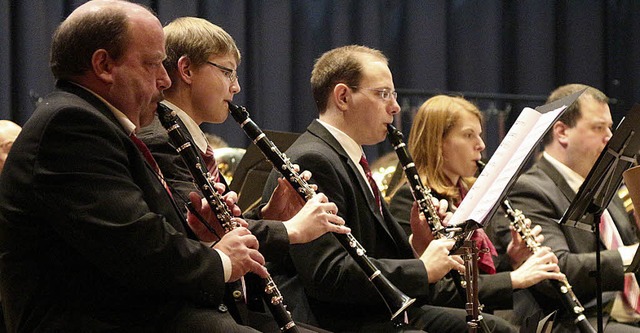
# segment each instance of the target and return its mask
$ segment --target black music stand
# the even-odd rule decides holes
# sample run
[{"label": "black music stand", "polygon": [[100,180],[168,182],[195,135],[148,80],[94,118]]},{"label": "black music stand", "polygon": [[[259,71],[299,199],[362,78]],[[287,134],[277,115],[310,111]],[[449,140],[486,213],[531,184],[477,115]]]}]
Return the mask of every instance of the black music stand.
[{"label": "black music stand", "polygon": [[[602,310],[602,279],[600,269],[600,235],[598,226],[601,215],[615,194],[622,181],[622,173],[634,164],[635,160],[634,156],[640,148],[640,105],[636,103],[621,122],[595,163],[574,199],[565,213],[558,223],[594,232],[596,239],[596,270],[595,274],[596,280],[597,305],[598,319],[598,331],[603,333]],[[594,219],[585,219],[587,214],[593,215]]]}]

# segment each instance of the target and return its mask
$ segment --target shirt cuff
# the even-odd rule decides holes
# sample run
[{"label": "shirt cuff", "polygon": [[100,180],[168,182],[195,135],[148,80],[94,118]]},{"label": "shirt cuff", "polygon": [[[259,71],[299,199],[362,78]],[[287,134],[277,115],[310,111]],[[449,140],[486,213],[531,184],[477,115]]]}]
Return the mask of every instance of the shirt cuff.
[{"label": "shirt cuff", "polygon": [[224,277],[225,283],[229,281],[231,277],[232,265],[230,258],[223,252],[217,249],[213,249],[217,251],[221,259],[223,267],[224,273]]}]

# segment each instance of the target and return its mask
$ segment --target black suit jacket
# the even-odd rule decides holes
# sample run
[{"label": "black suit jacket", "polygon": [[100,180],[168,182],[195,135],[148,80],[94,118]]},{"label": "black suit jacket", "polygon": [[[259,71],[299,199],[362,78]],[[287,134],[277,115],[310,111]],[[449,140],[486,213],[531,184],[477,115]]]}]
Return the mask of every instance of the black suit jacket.
[{"label": "black suit jacket", "polygon": [[[541,224],[544,239],[543,246],[549,246],[558,257],[560,270],[566,275],[576,295],[584,305],[592,304],[595,297],[595,280],[589,273],[595,270],[595,253],[596,239],[594,233],[558,223],[576,194],[569,186],[562,176],[543,156],[531,169],[518,178],[508,196],[514,208],[519,209],[532,221],[532,225]],[[622,260],[617,250],[602,250],[601,255],[601,268],[603,279],[603,291],[618,291],[623,289],[624,275]],[[629,245],[638,241],[634,224],[630,221],[619,199],[615,197],[607,208],[614,220],[625,245]],[[488,227],[493,237],[498,252],[504,252],[510,239],[509,222],[505,215],[498,212],[491,220]],[[559,303],[554,299],[555,295],[548,284],[541,284],[532,289],[539,303],[546,310],[557,308]],[[594,216],[588,216],[586,222],[591,224]],[[610,300],[612,295],[603,295],[604,301]],[[597,239],[603,249],[604,245]]]},{"label": "black suit jacket", "polygon": [[[170,186],[173,195],[177,202],[183,205],[189,203],[188,194],[194,191],[201,195],[199,188],[194,182],[191,172],[171,141],[166,130],[155,115],[153,122],[141,129],[138,135],[150,149],[155,159],[163,172],[165,179]],[[246,274],[245,279],[245,289],[241,283],[233,283],[227,284],[227,291],[225,295],[225,303],[238,323],[250,326],[263,331],[279,332],[274,320],[270,315],[264,313],[262,280],[255,274]],[[259,249],[266,259],[276,259],[286,255],[289,248],[289,241],[286,229],[281,221],[261,220],[250,219],[259,217],[259,207],[244,214],[250,230],[258,239],[260,243]],[[193,135],[189,131],[180,118],[177,118],[178,124],[184,136],[191,141],[195,149],[200,155],[202,161],[204,161],[202,154],[193,141]],[[201,163],[201,172],[206,173],[206,165]],[[226,180],[221,176],[220,181],[226,186]],[[289,304],[286,298],[284,304]],[[247,298],[243,297],[239,296],[244,294]]]},{"label": "black suit jacket", "polygon": [[[498,272],[495,274],[480,274],[478,279],[479,291],[479,300],[485,307],[485,311],[504,309],[510,309],[513,305],[513,291],[508,260],[504,256],[494,257],[494,263]],[[414,200],[409,184],[405,183],[395,192],[391,199],[389,209],[407,235],[411,235],[410,213]],[[454,290],[453,280],[445,278],[444,283],[448,290]],[[442,197],[433,192],[432,195],[440,200]],[[465,303],[457,303],[456,306],[460,307],[464,307]]]},{"label": "black suit jacket", "polygon": [[162,331],[186,303],[207,306],[220,304],[224,290],[224,279],[220,257],[216,252],[187,237],[183,218],[141,154],[106,105],[89,92],[68,82],[59,81],[56,90],[43,101],[22,129],[0,178],[0,286],[9,331],[97,331],[111,329],[135,331]]},{"label": "black suit jacket", "polygon": [[[389,213],[387,206],[383,202],[382,215],[376,207],[375,200],[367,184],[347,154],[331,134],[315,120],[286,152],[292,162],[313,173],[311,182],[317,184],[319,192],[325,193],[338,207],[338,213],[352,230],[352,234],[366,250],[369,258],[392,283],[409,296],[421,298],[422,303],[429,300],[434,287],[428,284],[428,277],[422,261],[414,258],[412,250],[402,229]],[[291,246],[290,255],[286,260],[271,263],[270,269],[287,298],[300,292],[294,288],[303,286],[312,311],[321,327],[337,330],[353,330],[373,321],[389,321],[389,313],[381,298],[361,269],[340,244],[331,234],[327,234],[310,243]],[[278,174],[272,172],[263,195],[263,202],[268,198],[275,186]],[[294,316],[300,315],[294,308]]]},{"label": "black suit jacket", "polygon": [[[174,195],[177,202],[184,204],[188,203],[188,194],[195,191],[201,195],[200,191],[194,183],[189,169],[170,140],[167,132],[156,115],[151,124],[141,129],[138,135],[150,149]],[[260,252],[268,259],[274,260],[285,255],[289,248],[289,241],[286,229],[281,221],[265,220],[256,220],[259,216],[259,208],[244,214],[250,230],[258,239],[260,243]],[[193,142],[193,137],[178,117],[180,128],[185,136]],[[222,175],[220,180],[223,184],[227,185]]]}]

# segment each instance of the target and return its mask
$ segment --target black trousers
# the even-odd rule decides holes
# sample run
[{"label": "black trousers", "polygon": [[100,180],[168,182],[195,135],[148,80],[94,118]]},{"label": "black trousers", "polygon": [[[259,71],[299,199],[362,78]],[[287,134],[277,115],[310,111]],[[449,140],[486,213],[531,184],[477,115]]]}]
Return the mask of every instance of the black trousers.
[{"label": "black trousers", "polygon": [[[466,310],[455,308],[450,308],[426,305],[409,310],[410,324],[414,327],[433,333],[443,333],[448,332],[453,333],[468,332],[466,320],[467,315]],[[501,318],[488,314],[483,314],[483,318],[492,333],[518,333],[518,328]]]}]

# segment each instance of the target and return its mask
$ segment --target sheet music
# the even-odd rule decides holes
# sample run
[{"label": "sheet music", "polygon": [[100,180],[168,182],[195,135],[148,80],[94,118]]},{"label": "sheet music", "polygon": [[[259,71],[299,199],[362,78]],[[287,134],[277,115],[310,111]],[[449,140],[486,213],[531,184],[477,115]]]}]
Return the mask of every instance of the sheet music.
[{"label": "sheet music", "polygon": [[543,114],[531,108],[525,108],[515,122],[487,164],[485,168],[465,197],[448,224],[453,225],[462,223],[468,220],[473,220],[479,223],[483,222],[502,195],[509,182],[523,165],[528,155],[535,147],[549,127],[553,124],[560,113],[568,106],[565,105]]}]

